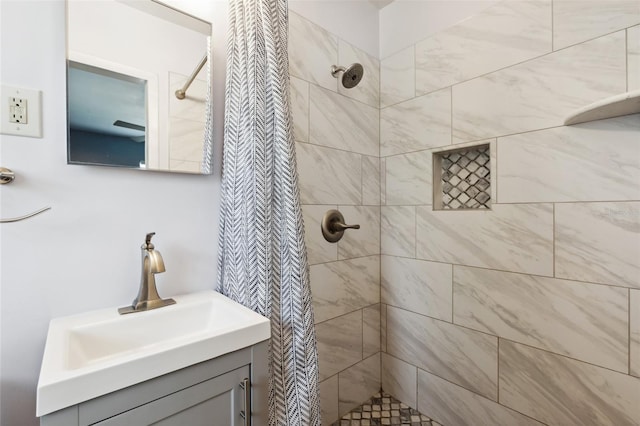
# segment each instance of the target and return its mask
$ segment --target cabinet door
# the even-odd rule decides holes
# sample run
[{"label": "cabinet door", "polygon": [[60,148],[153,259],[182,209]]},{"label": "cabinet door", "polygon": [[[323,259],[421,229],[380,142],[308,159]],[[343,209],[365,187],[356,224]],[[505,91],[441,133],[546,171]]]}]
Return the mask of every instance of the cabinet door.
[{"label": "cabinet door", "polygon": [[169,426],[241,426],[244,421],[240,414],[245,408],[244,393],[240,385],[245,378],[249,378],[250,370],[248,365],[222,375],[174,393],[97,423],[100,426],[146,426],[150,425]]}]

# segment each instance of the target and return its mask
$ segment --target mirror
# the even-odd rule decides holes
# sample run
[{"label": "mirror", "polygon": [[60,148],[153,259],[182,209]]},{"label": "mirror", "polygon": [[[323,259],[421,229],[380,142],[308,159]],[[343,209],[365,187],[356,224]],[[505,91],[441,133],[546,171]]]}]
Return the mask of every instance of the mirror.
[{"label": "mirror", "polygon": [[210,44],[211,24],[152,0],[105,0],[99,1],[67,0],[67,68],[68,164],[98,165],[146,170],[207,174],[211,174],[212,132],[209,128],[211,86],[210,82],[211,52]]}]

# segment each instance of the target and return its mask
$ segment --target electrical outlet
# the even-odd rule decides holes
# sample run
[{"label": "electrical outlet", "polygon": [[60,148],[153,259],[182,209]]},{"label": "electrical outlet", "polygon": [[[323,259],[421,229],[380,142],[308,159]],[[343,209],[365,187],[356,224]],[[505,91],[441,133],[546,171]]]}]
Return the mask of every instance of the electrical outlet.
[{"label": "electrical outlet", "polygon": [[41,116],[42,92],[35,90],[2,85],[0,89],[0,133],[5,134],[42,138],[42,133]]},{"label": "electrical outlet", "polygon": [[27,100],[23,98],[11,97],[9,99],[9,122],[12,123],[24,124],[28,124],[27,113]]}]

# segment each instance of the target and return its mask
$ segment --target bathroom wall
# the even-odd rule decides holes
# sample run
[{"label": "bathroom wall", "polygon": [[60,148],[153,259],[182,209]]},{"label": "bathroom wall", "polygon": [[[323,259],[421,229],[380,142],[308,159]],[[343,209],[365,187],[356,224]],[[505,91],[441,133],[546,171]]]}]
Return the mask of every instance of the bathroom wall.
[{"label": "bathroom wall", "polygon": [[[329,424],[379,390],[380,378],[379,300],[380,296],[379,256],[380,250],[379,163],[379,63],[377,59],[296,13],[290,13],[289,56],[294,127],[301,192],[318,342],[323,424]],[[340,209],[347,223],[361,224],[360,230],[348,230],[338,243],[328,243],[322,237],[320,224],[323,214],[329,209]],[[364,78],[357,87],[347,90],[329,73],[332,64],[349,64],[359,61],[364,67]]]},{"label": "bathroom wall", "polygon": [[[560,425],[634,425],[640,423],[640,206],[640,114],[565,127],[562,120],[574,110],[595,101],[639,87],[640,1],[504,1],[381,60],[381,248],[382,388],[443,424]],[[481,211],[433,211],[432,153],[437,150],[470,144],[490,143],[492,152],[492,209]],[[399,18],[394,28],[400,34],[404,24]]]},{"label": "bathroom wall", "polygon": [[[167,296],[213,288],[216,278],[220,167],[223,123],[227,17],[227,1],[165,0],[167,4],[213,23],[213,51],[215,151],[215,171],[212,177],[132,171],[100,167],[66,165],[65,44],[65,5],[63,0],[23,1],[0,1],[0,83],[43,90],[43,139],[0,135],[0,164],[17,172],[17,181],[0,189],[0,217],[16,216],[49,205],[52,210],[28,221],[0,226],[0,425],[35,426],[35,393],[48,324],[50,318],[130,303],[138,288],[140,268],[139,247],[146,232],[157,231],[154,242],[163,255],[168,272],[157,277],[160,295]],[[356,29],[345,26],[340,30],[348,39],[357,38]],[[16,44],[16,34],[30,34]],[[306,10],[312,19],[317,10]],[[350,11],[357,17],[358,9]]]},{"label": "bathroom wall", "polygon": [[[1,1],[0,6],[1,83],[42,90],[43,108],[43,139],[0,135],[0,163],[17,173],[16,181],[0,188],[0,217],[17,216],[44,206],[51,206],[52,210],[27,221],[0,225],[1,267],[0,275],[1,379],[0,424],[10,426],[30,426],[38,424],[35,414],[35,392],[48,324],[51,318],[100,308],[129,304],[137,292],[140,270],[140,247],[146,232],[157,231],[154,242],[164,258],[167,272],[158,277],[159,292],[164,296],[209,289],[214,287],[216,272],[219,184],[225,59],[226,2],[179,2],[181,8],[214,23],[216,104],[216,170],[212,177],[132,171],[100,167],[72,166],[66,164],[65,1]],[[29,34],[16,44],[16,34]]]},{"label": "bathroom wall", "polygon": [[[499,0],[447,0],[395,0],[380,10],[379,17],[379,57],[384,58],[419,41],[447,28],[485,9]],[[398,32],[399,24],[403,30]]]}]

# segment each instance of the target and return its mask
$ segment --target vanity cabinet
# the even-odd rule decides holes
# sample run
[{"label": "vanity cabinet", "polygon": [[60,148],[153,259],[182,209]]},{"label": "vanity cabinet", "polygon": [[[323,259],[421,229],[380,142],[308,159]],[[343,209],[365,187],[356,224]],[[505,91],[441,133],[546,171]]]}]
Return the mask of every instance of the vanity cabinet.
[{"label": "vanity cabinet", "polygon": [[[110,393],[41,417],[41,426],[144,426],[153,424],[167,426],[259,426],[268,424],[268,393],[267,340],[255,345]],[[245,419],[245,411],[249,411],[249,418]]]}]

